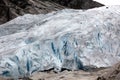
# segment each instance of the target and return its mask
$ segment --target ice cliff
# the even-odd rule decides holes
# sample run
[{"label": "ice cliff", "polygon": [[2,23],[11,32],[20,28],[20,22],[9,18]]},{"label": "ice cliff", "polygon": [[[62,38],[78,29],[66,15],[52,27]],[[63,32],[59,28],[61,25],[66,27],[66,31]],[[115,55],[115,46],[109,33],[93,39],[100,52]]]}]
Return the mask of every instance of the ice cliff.
[{"label": "ice cliff", "polygon": [[60,71],[63,68],[73,70],[84,69],[86,66],[91,67],[108,67],[120,61],[120,6],[106,6],[104,7],[91,9],[86,11],[87,10],[77,10],[67,9],[60,11],[54,12],[44,15],[45,14],[36,15],[32,15],[28,14],[23,16],[21,16],[7,23],[0,26],[0,75],[3,76],[11,76],[15,78],[20,77],[32,75],[33,72],[48,70],[52,68],[56,71]]}]

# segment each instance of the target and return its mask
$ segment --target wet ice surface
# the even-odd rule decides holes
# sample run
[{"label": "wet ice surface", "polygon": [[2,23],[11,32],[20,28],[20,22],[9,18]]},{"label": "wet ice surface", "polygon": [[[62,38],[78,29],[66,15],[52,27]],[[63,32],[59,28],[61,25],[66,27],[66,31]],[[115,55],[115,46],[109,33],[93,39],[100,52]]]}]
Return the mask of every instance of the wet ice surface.
[{"label": "wet ice surface", "polygon": [[110,7],[105,7],[97,8],[85,11],[79,10],[71,10],[67,9],[60,11],[54,12],[44,15],[43,14],[37,15],[32,15],[28,14],[17,18],[7,23],[0,26],[0,74],[3,76],[11,76],[15,78],[19,77],[28,76],[35,72],[47,70],[52,68],[56,71],[60,71],[63,68],[73,70],[84,69],[87,67],[85,66],[92,67],[108,67],[120,61],[120,17],[120,6],[108,6]]}]

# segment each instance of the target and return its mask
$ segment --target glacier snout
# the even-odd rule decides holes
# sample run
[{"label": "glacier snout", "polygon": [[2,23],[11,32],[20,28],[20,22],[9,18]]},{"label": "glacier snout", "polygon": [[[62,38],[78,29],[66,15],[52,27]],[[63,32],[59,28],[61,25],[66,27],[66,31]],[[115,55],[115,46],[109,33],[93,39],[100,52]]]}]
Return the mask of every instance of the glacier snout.
[{"label": "glacier snout", "polygon": [[[92,9],[86,11],[76,10],[72,10],[68,9],[60,11],[54,12],[44,15],[27,15],[20,17],[17,18],[5,24],[0,26],[0,74],[3,76],[7,76],[20,77],[32,75],[34,72],[48,70],[52,68],[54,68],[54,70],[59,71],[63,68],[73,70],[85,69],[86,66],[92,67],[108,67],[120,61],[120,20],[119,16],[120,12],[120,6],[109,6],[109,8],[104,7]],[[28,17],[29,18],[30,22],[29,21],[25,23],[23,19]],[[3,33],[2,30],[6,29],[8,30]],[[11,32],[12,28],[16,31]],[[23,22],[19,22],[19,20],[23,20]],[[22,27],[23,28],[18,28],[18,27]]]}]

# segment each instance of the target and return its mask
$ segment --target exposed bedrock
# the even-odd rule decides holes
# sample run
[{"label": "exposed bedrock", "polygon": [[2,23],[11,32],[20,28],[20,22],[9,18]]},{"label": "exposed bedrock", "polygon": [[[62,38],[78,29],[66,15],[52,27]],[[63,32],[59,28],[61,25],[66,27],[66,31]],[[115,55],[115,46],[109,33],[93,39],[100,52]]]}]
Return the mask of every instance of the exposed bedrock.
[{"label": "exposed bedrock", "polygon": [[91,0],[0,0],[0,24],[2,24],[11,20],[19,16],[26,14],[44,14],[48,13],[52,11],[55,11],[60,10],[66,8],[82,9],[88,9],[96,7],[100,7],[104,5]]},{"label": "exposed bedrock", "polygon": [[98,7],[104,6],[104,5],[95,1],[91,0],[45,0],[48,1],[52,1],[64,6],[71,8],[78,9],[88,9]]},{"label": "exposed bedrock", "polygon": [[60,10],[65,8],[65,7],[60,5],[53,2],[38,0],[0,0],[0,24],[2,24],[11,20],[19,16],[21,16],[25,14],[29,14],[27,13],[32,14],[44,14],[48,13],[52,11],[55,11]]}]

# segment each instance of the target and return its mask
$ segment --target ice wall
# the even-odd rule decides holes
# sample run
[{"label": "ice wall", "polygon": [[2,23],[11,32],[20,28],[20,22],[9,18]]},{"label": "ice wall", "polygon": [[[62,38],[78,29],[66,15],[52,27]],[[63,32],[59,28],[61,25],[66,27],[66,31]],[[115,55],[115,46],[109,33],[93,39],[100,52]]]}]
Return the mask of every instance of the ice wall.
[{"label": "ice wall", "polygon": [[52,68],[56,71],[60,71],[63,68],[73,70],[84,69],[87,67],[85,66],[92,67],[107,67],[112,65],[120,61],[120,10],[120,6],[107,6],[105,7],[97,8],[85,11],[79,10],[75,10],[67,9],[60,11],[54,12],[44,15],[43,14],[37,15],[30,15],[30,14],[23,16],[17,18],[7,23],[0,26],[0,75],[3,76],[11,76],[15,78],[32,75],[34,72],[47,70]]}]

